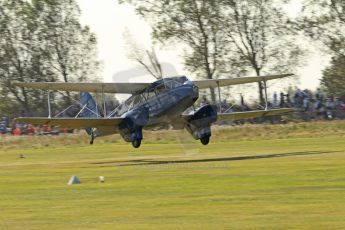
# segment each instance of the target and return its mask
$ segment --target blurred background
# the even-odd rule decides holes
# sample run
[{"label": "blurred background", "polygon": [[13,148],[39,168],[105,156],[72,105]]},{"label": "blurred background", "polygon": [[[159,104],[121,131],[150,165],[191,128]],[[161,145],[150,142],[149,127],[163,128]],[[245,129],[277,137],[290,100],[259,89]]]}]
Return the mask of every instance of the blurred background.
[{"label": "blurred background", "polygon": [[[160,78],[176,75],[185,75],[192,79],[226,78],[286,73],[294,73],[295,77],[274,81],[268,84],[270,106],[274,108],[283,107],[297,107],[301,113],[297,119],[332,119],[345,117],[342,112],[345,107],[344,73],[345,51],[344,33],[345,19],[344,15],[345,7],[343,1],[337,0],[169,0],[162,1],[146,0],[104,0],[100,1],[84,0],[0,0],[0,116],[2,132],[17,124],[11,124],[12,118],[19,116],[48,116],[47,92],[17,87],[12,84],[17,81],[38,82],[150,82]],[[199,102],[217,103],[223,112],[243,111],[261,108],[264,102],[262,85],[256,83],[243,86],[226,87],[221,91],[223,102],[217,102],[214,89],[202,91]],[[62,116],[73,116],[78,110],[79,95],[68,92],[51,92],[53,113]],[[129,95],[106,95],[107,106],[110,111]]]}]

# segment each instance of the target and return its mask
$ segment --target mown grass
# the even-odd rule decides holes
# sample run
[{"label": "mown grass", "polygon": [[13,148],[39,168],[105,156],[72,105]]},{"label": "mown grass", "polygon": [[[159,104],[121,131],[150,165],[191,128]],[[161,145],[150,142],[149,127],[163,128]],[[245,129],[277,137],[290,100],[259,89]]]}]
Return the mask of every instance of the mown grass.
[{"label": "mown grass", "polygon": [[[236,126],[213,126],[213,135],[217,141],[240,140],[263,140],[278,139],[301,138],[329,136],[345,136],[345,121],[341,120],[336,120],[334,121],[328,121],[306,122],[297,123],[291,122],[287,124],[277,124],[273,125],[269,124],[256,125],[248,124]],[[55,136],[21,136],[17,137],[11,136],[0,136],[0,149],[6,150],[9,149],[18,149],[35,148],[35,149],[51,147],[72,146],[76,146],[80,147],[88,145],[88,137],[84,131],[81,131],[74,134]],[[160,131],[144,131],[144,137],[143,144],[151,143],[195,143],[192,137],[184,130],[164,130]],[[97,138],[95,143],[101,144],[110,143],[124,143],[119,134],[115,135]]]},{"label": "mown grass", "polygon": [[[283,126],[247,126],[228,129],[221,127],[214,132],[213,141],[208,147],[182,137],[182,141],[173,140],[174,134],[164,132],[148,138],[140,149],[135,149],[121,141],[109,143],[107,138],[99,140],[93,147],[74,140],[63,146],[65,136],[57,137],[56,143],[51,144],[46,140],[49,146],[32,144],[35,148],[23,141],[24,148],[17,147],[9,148],[3,147],[0,151],[0,229],[342,229],[345,224],[345,146],[344,139],[345,127],[341,121],[332,123],[290,124]],[[68,186],[67,182],[72,175],[77,175],[83,182],[79,185]],[[105,176],[106,183],[98,183],[98,176]],[[264,136],[256,136],[252,133],[266,132]],[[162,138],[157,144],[155,138]],[[21,153],[26,158],[18,158]]]}]

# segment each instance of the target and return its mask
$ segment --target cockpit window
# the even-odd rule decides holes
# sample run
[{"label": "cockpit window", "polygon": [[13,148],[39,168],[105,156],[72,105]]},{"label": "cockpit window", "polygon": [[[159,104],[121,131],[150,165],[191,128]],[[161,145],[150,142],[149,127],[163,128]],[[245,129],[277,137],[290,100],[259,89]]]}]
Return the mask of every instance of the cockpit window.
[{"label": "cockpit window", "polygon": [[162,84],[158,85],[155,89],[156,93],[159,94],[160,94],[166,91],[167,89],[166,85],[165,84]]},{"label": "cockpit window", "polygon": [[131,109],[136,106],[142,103],[143,101],[142,95],[138,94],[140,95],[135,95],[128,99],[126,102],[127,107]]},{"label": "cockpit window", "polygon": [[148,100],[156,96],[156,94],[154,90],[155,89],[151,89],[149,90],[142,93],[142,95],[146,98],[144,99]]},{"label": "cockpit window", "polygon": [[175,77],[171,78],[163,79],[164,85],[165,85],[167,89],[173,89],[178,87],[182,85],[183,85],[184,81],[185,82],[189,80],[187,78],[183,76],[184,77]]},{"label": "cockpit window", "polygon": [[168,80],[164,82],[164,86],[165,84],[166,88],[171,89],[178,87],[182,85],[182,83],[177,82],[179,81],[172,80]]},{"label": "cockpit window", "polygon": [[128,99],[122,104],[115,109],[111,114],[111,116],[120,116],[130,110],[136,107],[145,103],[146,101],[142,94],[137,94],[139,95],[134,95]]}]

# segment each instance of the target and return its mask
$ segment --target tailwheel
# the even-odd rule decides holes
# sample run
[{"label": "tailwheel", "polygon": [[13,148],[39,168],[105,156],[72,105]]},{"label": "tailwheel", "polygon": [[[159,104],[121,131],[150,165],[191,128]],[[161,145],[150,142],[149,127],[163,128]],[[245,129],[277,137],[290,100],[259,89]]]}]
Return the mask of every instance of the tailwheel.
[{"label": "tailwheel", "polygon": [[141,144],[141,140],[135,140],[133,141],[132,142],[132,146],[135,148],[139,148]]},{"label": "tailwheel", "polygon": [[204,145],[208,145],[209,144],[210,136],[207,136],[202,138],[201,137],[200,142]]},{"label": "tailwheel", "polygon": [[90,135],[90,145],[93,145],[95,137],[93,133]]}]

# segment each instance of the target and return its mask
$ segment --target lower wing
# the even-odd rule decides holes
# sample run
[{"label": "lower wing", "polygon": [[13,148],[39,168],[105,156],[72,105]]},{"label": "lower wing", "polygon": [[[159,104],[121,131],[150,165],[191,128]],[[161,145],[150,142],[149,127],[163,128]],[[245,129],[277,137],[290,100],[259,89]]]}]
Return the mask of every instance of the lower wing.
[{"label": "lower wing", "polygon": [[86,128],[91,127],[95,128],[100,127],[108,127],[106,126],[114,127],[120,124],[123,120],[123,118],[46,118],[36,117],[32,117],[30,118],[17,118],[16,117],[15,122],[36,125],[45,125],[58,126],[66,128]]},{"label": "lower wing", "polygon": [[245,119],[250,119],[264,117],[281,115],[287,113],[295,111],[293,110],[295,109],[288,108],[284,108],[282,109],[262,110],[251,111],[243,112],[223,113],[218,114],[217,117],[217,121],[233,121]]},{"label": "lower wing", "polygon": [[[250,119],[264,117],[281,115],[292,112],[295,110],[291,108],[284,108],[282,109],[262,110],[251,111],[243,112],[223,113],[218,113],[217,116],[217,121],[234,121],[246,119]],[[185,126],[193,115],[187,114],[189,115],[183,115],[178,119],[172,122],[171,126],[175,129],[184,129]]]},{"label": "lower wing", "polygon": [[[16,118],[14,122],[36,125],[47,125],[58,126],[66,128],[86,128],[90,127],[97,128],[114,127],[119,125],[123,120],[123,118],[50,118],[32,117],[30,118]],[[221,113],[217,114],[217,121],[233,121],[245,119],[250,119],[262,117],[281,115],[287,113],[292,112],[295,110],[290,108],[283,109],[262,110],[243,112],[225,113]],[[181,119],[179,119],[173,122],[173,127],[179,129],[183,128],[189,119],[192,115],[182,115]]]}]

